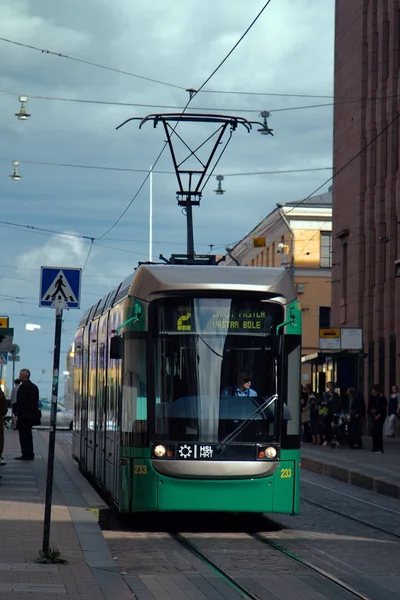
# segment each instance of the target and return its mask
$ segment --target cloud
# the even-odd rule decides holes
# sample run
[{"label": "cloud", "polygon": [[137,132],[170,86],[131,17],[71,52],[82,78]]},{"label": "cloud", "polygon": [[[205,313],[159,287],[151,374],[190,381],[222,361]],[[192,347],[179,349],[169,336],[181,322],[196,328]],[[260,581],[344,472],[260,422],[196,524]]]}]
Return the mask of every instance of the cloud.
[{"label": "cloud", "polygon": [[[184,106],[188,100],[187,87],[198,88],[223,59],[262,6],[263,2],[244,3],[240,0],[190,0],[133,2],[129,0],[73,0],[55,5],[53,0],[2,0],[2,36],[70,56],[183,87],[178,89],[83,63],[1,42],[0,90],[12,91],[14,95],[0,93],[2,137],[0,156],[0,189],[3,221],[98,237],[115,222],[143,182],[144,174],[29,164],[23,160],[149,169],[163,145],[165,137],[161,127],[154,129],[150,123],[139,130],[137,121],[115,131],[115,127],[128,117],[169,111],[163,108],[112,106],[102,104],[33,99],[37,96],[161,105]],[[207,252],[211,243],[218,249],[238,240],[280,202],[303,198],[329,177],[329,172],[229,177],[229,173],[324,167],[331,165],[332,127],[332,106],[299,110],[280,110],[299,106],[329,103],[329,99],[215,93],[210,90],[331,95],[333,91],[334,0],[273,0],[251,31],[190,106],[190,110],[205,109],[258,119],[259,110],[271,110],[270,126],[275,129],[275,138],[236,130],[216,172],[225,174],[225,196],[215,196],[216,179],[212,177],[204,190],[200,208],[194,209],[196,251]],[[51,358],[54,312],[38,308],[40,265],[83,266],[90,246],[85,241],[0,225],[0,312],[10,315],[21,350],[21,361],[30,365],[37,379]],[[104,295],[148,256],[149,187],[147,183],[122,220],[105,238],[94,244],[83,279],[82,310]],[[154,173],[153,257],[185,251],[186,222],[176,201],[177,182],[173,175]],[[179,125],[178,131],[195,148],[203,140],[208,127]],[[62,351],[68,348],[81,311],[67,312]],[[18,94],[28,94],[31,118],[23,123],[13,116],[19,109]],[[156,166],[159,171],[172,171],[172,161],[167,149]],[[20,160],[21,181],[15,182],[9,178],[14,158]],[[25,331],[25,322],[41,323],[41,331]]]}]

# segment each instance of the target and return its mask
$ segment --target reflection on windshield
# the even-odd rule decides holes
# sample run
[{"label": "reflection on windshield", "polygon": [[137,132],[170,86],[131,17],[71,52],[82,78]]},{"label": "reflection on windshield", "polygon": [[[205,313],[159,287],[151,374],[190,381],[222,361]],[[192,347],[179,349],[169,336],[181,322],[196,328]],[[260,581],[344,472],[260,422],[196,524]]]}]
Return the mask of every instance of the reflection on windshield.
[{"label": "reflection on windshield", "polygon": [[[276,325],[283,320],[283,308],[278,304],[255,301],[207,298],[185,300],[168,299],[160,301],[157,312],[159,316],[156,355],[156,386],[155,429],[157,439],[173,441],[194,441],[210,443],[220,441],[237,428],[240,423],[249,418],[265,399],[277,392],[278,365],[274,336]],[[275,404],[255,418],[235,440],[235,442],[261,442],[270,441],[274,434]]]}]

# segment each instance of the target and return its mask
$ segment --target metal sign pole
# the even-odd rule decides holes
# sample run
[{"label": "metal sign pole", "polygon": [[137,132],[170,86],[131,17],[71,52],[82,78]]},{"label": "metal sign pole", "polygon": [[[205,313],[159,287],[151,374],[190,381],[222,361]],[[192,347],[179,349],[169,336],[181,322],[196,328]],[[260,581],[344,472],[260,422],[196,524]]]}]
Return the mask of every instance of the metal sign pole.
[{"label": "metal sign pole", "polygon": [[54,348],[53,367],[52,399],[51,406],[50,428],[48,454],[46,492],[42,551],[46,556],[49,552],[51,513],[53,485],[54,464],[55,448],[58,389],[59,375],[60,353],[63,309],[56,308]]}]

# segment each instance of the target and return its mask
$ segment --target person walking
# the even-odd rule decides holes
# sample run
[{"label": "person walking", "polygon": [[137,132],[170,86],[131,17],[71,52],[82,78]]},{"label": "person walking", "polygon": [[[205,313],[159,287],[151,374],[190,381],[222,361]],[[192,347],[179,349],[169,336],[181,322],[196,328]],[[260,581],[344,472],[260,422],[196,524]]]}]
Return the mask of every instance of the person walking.
[{"label": "person walking", "polygon": [[328,408],[327,429],[325,439],[328,443],[330,442],[332,447],[335,448],[339,446],[339,442],[335,436],[335,432],[339,423],[339,419],[341,411],[341,400],[339,394],[335,391],[333,382],[328,382],[326,385],[327,390],[324,392],[323,397],[324,402]]},{"label": "person walking", "polygon": [[357,392],[355,388],[348,388],[347,393],[349,400],[349,412],[350,416],[349,431],[349,448],[358,449],[362,448],[362,436],[364,419],[366,410],[365,409],[365,402],[361,393]]},{"label": "person walking", "polygon": [[383,429],[387,413],[387,398],[382,394],[380,385],[376,384],[373,388],[370,400],[369,413],[372,424],[372,448],[371,453],[379,454],[383,454]]},{"label": "person walking", "polygon": [[400,407],[400,395],[399,390],[397,385],[392,385],[392,392],[389,397],[388,408],[388,412],[389,428],[388,437],[395,437],[395,430],[396,420],[398,416]]},{"label": "person walking", "polygon": [[2,458],[4,447],[4,425],[3,418],[6,416],[8,408],[7,405],[6,397],[1,387],[0,388],[0,466],[5,466],[6,464]]},{"label": "person walking", "polygon": [[39,391],[37,386],[30,381],[31,374],[29,369],[22,369],[19,374],[19,378],[21,382],[18,388],[16,406],[17,428],[19,433],[19,437],[21,449],[21,456],[14,458],[17,460],[34,460],[34,455],[32,431],[32,427],[40,424],[40,419],[41,415],[39,409]]},{"label": "person walking", "polygon": [[309,398],[308,393],[304,389],[302,384],[300,390],[301,407],[301,411],[302,427],[303,437],[302,441],[307,443],[312,441],[310,433],[310,424],[309,407],[308,402]]}]

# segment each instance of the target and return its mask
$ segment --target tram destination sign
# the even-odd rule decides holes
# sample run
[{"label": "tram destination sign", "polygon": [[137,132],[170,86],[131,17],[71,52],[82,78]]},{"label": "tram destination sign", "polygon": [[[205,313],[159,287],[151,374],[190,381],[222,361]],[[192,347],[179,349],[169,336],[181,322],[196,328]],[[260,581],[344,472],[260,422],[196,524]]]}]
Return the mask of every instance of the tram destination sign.
[{"label": "tram destination sign", "polygon": [[173,320],[173,330],[177,332],[218,333],[271,333],[276,320],[270,312],[265,310],[255,310],[231,312],[218,309],[206,315],[199,315],[199,318],[193,317],[191,310],[178,311]]},{"label": "tram destination sign", "polygon": [[189,298],[179,301],[167,299],[161,301],[161,308],[158,313],[158,329],[160,333],[169,334],[180,333],[185,334],[244,334],[265,335],[273,333],[278,325],[284,320],[284,307],[276,302],[260,301],[256,299],[247,300],[226,298]]}]

